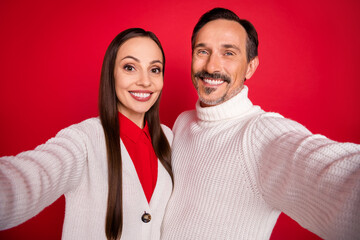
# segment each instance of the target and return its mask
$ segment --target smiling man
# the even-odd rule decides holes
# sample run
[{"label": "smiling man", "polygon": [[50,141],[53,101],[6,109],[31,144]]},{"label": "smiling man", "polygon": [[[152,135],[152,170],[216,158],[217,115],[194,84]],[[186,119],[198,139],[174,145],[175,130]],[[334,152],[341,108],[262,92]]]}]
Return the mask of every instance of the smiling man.
[{"label": "smiling man", "polygon": [[221,19],[207,23],[201,28],[195,38],[193,47],[192,70],[192,77],[193,83],[199,95],[201,107],[216,105],[228,100],[239,93],[242,90],[244,81],[252,76],[256,69],[259,63],[257,56],[252,59],[248,62],[246,54],[246,48],[247,34],[244,28],[238,22]]},{"label": "smiling man", "polygon": [[162,228],[162,239],[269,239],[280,212],[284,212],[304,227],[326,239],[357,239],[360,235],[360,145],[334,142],[320,135],[314,135],[301,125],[278,114],[265,112],[258,106],[254,106],[248,98],[248,89],[243,83],[253,75],[259,64],[257,49],[258,43],[257,33],[252,24],[240,18],[228,9],[215,8],[202,16],[194,28],[192,38],[192,80],[199,96],[195,110],[182,113],[177,119],[173,129],[175,136],[173,143],[172,164],[174,176],[174,188],[172,196],[168,204]]}]

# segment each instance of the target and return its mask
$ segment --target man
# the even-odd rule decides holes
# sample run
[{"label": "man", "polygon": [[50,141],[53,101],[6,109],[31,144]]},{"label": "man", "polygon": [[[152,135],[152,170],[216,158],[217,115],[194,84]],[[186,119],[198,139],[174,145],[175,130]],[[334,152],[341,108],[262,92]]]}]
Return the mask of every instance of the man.
[{"label": "man", "polygon": [[188,111],[181,114],[174,125],[174,134],[172,162],[174,177],[174,190],[168,205],[162,228],[162,239],[269,239],[279,214],[283,211],[304,227],[326,239],[357,239],[360,235],[360,146],[349,143],[338,143],[319,135],[314,135],[301,125],[274,113],[267,113],[251,103],[247,96],[248,89],[243,83],[253,75],[259,63],[257,55],[258,40],[256,31],[249,21],[239,19],[237,15],[227,9],[217,8],[204,14],[195,27],[192,36],[192,80],[199,96],[195,111]]}]

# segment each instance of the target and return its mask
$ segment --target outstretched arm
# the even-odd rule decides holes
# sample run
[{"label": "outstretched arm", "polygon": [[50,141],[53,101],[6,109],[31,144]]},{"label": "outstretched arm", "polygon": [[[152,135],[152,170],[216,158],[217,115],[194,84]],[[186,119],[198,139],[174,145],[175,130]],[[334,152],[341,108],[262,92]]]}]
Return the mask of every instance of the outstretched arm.
[{"label": "outstretched arm", "polygon": [[360,234],[360,146],[355,144],[335,142],[320,135],[313,135],[301,125],[291,120],[277,117],[262,117],[255,125],[257,129],[264,129],[256,132],[256,138],[265,143],[263,148],[260,147],[256,150],[261,152],[259,163],[260,173],[258,177],[260,184],[260,189],[266,201],[272,206],[284,212],[304,227],[326,239],[356,239]]},{"label": "outstretched arm", "polygon": [[86,159],[86,148],[81,131],[80,132],[75,125],[61,131],[53,138],[31,151],[22,152],[16,156],[6,157],[0,158],[0,229],[8,229],[26,221],[37,214],[43,209],[52,203],[62,195],[73,188],[79,182]]}]

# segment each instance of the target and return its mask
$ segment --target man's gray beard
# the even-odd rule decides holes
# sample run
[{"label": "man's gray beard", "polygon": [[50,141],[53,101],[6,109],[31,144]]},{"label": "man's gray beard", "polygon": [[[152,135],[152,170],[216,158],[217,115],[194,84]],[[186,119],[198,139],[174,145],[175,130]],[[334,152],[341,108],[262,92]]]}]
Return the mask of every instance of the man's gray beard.
[{"label": "man's gray beard", "polygon": [[[230,99],[235,96],[239,93],[240,93],[243,88],[243,86],[241,86],[233,91],[227,95],[226,93],[221,97],[215,100],[206,100],[201,97],[199,93],[198,94],[199,98],[201,102],[207,105],[209,105],[213,106],[224,102]],[[209,88],[205,87],[205,94],[208,95],[212,93],[212,92],[216,90],[213,88]],[[196,89],[198,93],[198,88],[196,88]]]},{"label": "man's gray beard", "polygon": [[224,100],[224,96],[218,99],[211,101],[210,101],[203,99],[199,94],[199,98],[201,102],[207,105],[213,106],[223,102]]},{"label": "man's gray beard", "polygon": [[210,87],[206,87],[204,88],[205,94],[209,95],[217,89]]},{"label": "man's gray beard", "polygon": [[[224,101],[225,96],[226,94],[223,96],[215,100],[206,100],[201,97],[199,93],[198,95],[201,102],[207,105],[216,105]],[[216,90],[215,88],[207,87],[206,88],[205,86],[204,91],[206,95],[210,95],[212,92]]]}]

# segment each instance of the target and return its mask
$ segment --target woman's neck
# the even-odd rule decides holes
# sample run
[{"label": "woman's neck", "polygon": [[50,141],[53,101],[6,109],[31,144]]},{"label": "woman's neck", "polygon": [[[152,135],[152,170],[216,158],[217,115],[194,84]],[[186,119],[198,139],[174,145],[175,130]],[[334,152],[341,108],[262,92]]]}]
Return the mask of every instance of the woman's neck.
[{"label": "woman's neck", "polygon": [[118,111],[130,120],[140,128],[143,129],[144,127],[144,119],[145,113],[139,114],[140,113],[133,114],[126,112],[120,111]]}]

